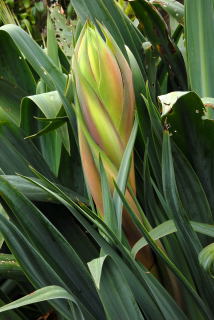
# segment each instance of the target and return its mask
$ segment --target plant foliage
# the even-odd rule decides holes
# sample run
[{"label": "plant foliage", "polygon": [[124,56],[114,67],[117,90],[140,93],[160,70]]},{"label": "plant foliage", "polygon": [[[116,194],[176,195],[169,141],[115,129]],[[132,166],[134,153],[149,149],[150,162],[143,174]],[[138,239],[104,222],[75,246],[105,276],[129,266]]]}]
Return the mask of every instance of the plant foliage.
[{"label": "plant foliage", "polygon": [[[45,48],[41,48],[41,39],[34,27],[35,21],[34,10],[41,10],[41,2],[35,2],[33,10],[27,1],[19,2],[26,8],[25,15],[20,10],[15,19],[5,6],[0,33],[0,244],[0,305],[1,319],[27,320],[55,318],[59,320],[99,320],[138,319],[183,320],[187,319],[212,320],[214,316],[213,298],[214,294],[214,251],[213,247],[214,225],[214,200],[213,195],[214,173],[213,79],[214,67],[212,52],[213,45],[214,11],[214,0],[185,0],[184,4],[173,0],[155,1],[138,0],[130,1],[98,0],[71,0],[66,15],[58,4],[50,8],[43,6],[43,10],[48,12],[46,33],[43,38]],[[97,40],[92,45],[109,46],[116,58],[111,58],[113,63],[119,62],[123,81],[127,80],[125,71],[132,72],[133,87],[122,81],[126,104],[130,97],[127,92],[135,91],[135,118],[127,130],[115,125],[118,110],[114,109],[112,115],[103,105],[118,95],[120,85],[109,86],[109,59],[104,66],[101,56],[90,56],[90,71],[87,62],[80,60],[78,50],[85,31],[90,24],[92,37],[96,33]],[[102,128],[95,113],[95,129],[88,121],[89,116],[82,103],[87,94],[96,98],[103,113]],[[81,49],[81,59],[87,57],[92,42],[88,42],[88,53]],[[96,86],[91,72],[99,70]],[[10,1],[10,7],[16,6],[15,1]],[[84,68],[89,72],[85,78]],[[114,132],[117,142],[110,132]]]}]

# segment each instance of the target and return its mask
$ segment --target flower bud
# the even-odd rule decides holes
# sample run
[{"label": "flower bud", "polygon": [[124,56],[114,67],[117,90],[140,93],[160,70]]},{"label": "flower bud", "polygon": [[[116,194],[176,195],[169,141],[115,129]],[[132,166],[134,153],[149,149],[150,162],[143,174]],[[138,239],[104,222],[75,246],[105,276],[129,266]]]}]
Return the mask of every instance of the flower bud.
[{"label": "flower bud", "polygon": [[[94,200],[101,210],[101,202],[102,195],[97,196],[97,189],[100,184],[99,174],[92,174],[92,171],[99,171],[97,166],[99,154],[100,154],[108,177],[110,188],[113,192],[113,179],[116,179],[121,162],[133,125],[135,100],[131,70],[126,60],[116,44],[106,29],[102,27],[102,31],[105,37],[105,41],[95,28],[86,23],[77,43],[74,54],[72,64],[75,78],[77,95],[79,103],[78,130],[79,130],[80,149],[84,172],[92,195],[94,199],[99,197],[99,201]],[[132,165],[129,182],[135,190],[133,163]],[[95,165],[89,167],[87,163],[95,162]],[[89,176],[93,176],[93,179],[88,179]]]},{"label": "flower bud", "polygon": [[[84,173],[91,194],[99,212],[103,215],[103,206],[102,191],[99,170],[99,155],[101,158],[106,172],[109,185],[112,194],[114,190],[114,185],[113,180],[116,180],[121,161],[133,127],[135,100],[133,85],[132,74],[130,67],[117,45],[109,33],[104,27],[100,26],[105,39],[100,36],[99,32],[87,23],[86,24],[80,36],[75,49],[72,64],[75,79],[78,102],[77,107],[77,114],[79,138],[80,151]],[[128,213],[123,209],[123,226],[131,247],[141,236],[139,231],[133,223]],[[149,269],[153,264],[153,259],[150,252],[147,247],[147,251],[142,261]],[[129,177],[129,183],[135,192],[134,160],[132,160]],[[127,190],[125,196],[136,215],[140,215],[130,194]]]}]

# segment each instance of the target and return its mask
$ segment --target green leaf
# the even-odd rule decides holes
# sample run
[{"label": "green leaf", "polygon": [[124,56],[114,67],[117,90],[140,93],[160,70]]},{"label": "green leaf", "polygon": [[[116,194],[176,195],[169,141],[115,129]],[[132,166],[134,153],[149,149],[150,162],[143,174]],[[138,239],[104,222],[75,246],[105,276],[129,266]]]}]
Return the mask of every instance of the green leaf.
[{"label": "green leaf", "polygon": [[[31,127],[36,127],[35,130],[41,129],[36,134],[29,132],[29,136],[26,138],[37,137],[46,134],[55,130],[55,138],[56,142],[61,146],[63,144],[69,155],[70,153],[70,141],[67,123],[68,119],[64,114],[63,110],[61,108],[61,103],[58,99],[59,99],[58,93],[56,91],[54,96],[50,95],[47,93],[35,96],[27,97],[22,101],[22,114],[24,119],[22,120],[21,125],[26,132],[34,129]],[[32,121],[33,113],[34,106],[37,106],[44,114],[47,118],[43,118],[34,116],[35,121]],[[53,100],[51,104],[51,101],[55,98],[54,102],[57,104],[57,99],[60,105],[60,107],[58,112],[54,114],[54,107]],[[44,128],[40,129],[37,120],[44,122],[45,126]],[[38,96],[43,96],[40,102]],[[28,108],[27,113],[23,114],[27,108]],[[42,109],[45,105],[45,110]]]},{"label": "green leaf", "polygon": [[137,17],[143,25],[143,31],[145,35],[152,44],[157,51],[160,56],[169,68],[169,74],[171,78],[171,83],[174,88],[179,88],[183,90],[187,89],[187,82],[186,71],[184,61],[181,53],[175,44],[170,38],[167,26],[165,22],[158,12],[156,8],[149,2],[144,0],[130,1],[130,3]]},{"label": "green leaf", "polygon": [[0,167],[6,175],[7,174],[14,175],[15,173],[19,173],[32,176],[32,174],[29,168],[29,164],[36,168],[46,176],[50,178],[54,182],[55,178],[53,174],[50,170],[47,164],[43,158],[38,150],[32,142],[24,140],[24,134],[22,130],[14,125],[6,123],[0,123],[0,143],[1,147],[0,160]]},{"label": "green leaf", "polygon": [[207,224],[203,223],[196,222],[194,221],[190,221],[191,224],[195,232],[199,233],[212,237],[214,237],[214,225]]},{"label": "green leaf", "polygon": [[214,43],[213,35],[214,31],[214,12],[213,8],[214,2],[213,0],[199,0],[195,1],[189,0],[185,0],[185,33],[187,52],[188,74],[190,82],[191,89],[195,91],[201,97],[214,97],[214,90],[212,85],[214,74],[214,62],[212,54]]},{"label": "green leaf", "polygon": [[[213,214],[214,210],[213,188],[214,170],[214,151],[213,147],[214,139],[214,128],[212,120],[204,119],[204,105],[196,93],[192,92],[172,92],[159,98],[162,104],[163,112],[163,118],[166,119],[166,126],[168,127],[173,139],[189,161],[198,177],[204,190]],[[201,221],[205,222],[212,223],[210,220],[206,221],[204,219]],[[205,216],[209,219],[209,210]]]},{"label": "green leaf", "polygon": [[72,292],[85,306],[94,317],[100,317],[102,320],[102,306],[99,307],[99,300],[91,278],[85,266],[77,254],[57,229],[52,225],[32,203],[15,189],[1,176],[0,179],[1,183],[0,188],[2,197],[12,212],[8,212],[11,219],[15,219],[17,225],[28,240],[44,259],[54,270],[57,275],[67,286]]},{"label": "green leaf", "polygon": [[34,118],[39,121],[46,123],[51,122],[49,121],[53,122],[57,122],[56,123],[60,122],[65,123],[67,119],[67,116],[64,116],[52,118],[36,117],[36,115]]},{"label": "green leaf", "polygon": [[[26,320],[26,319],[17,313],[15,312],[17,311],[8,311],[2,314],[1,315],[1,320],[6,320],[10,319],[17,320]],[[0,300],[0,306],[4,306],[5,304],[5,303],[1,298]]]},{"label": "green leaf", "polygon": [[14,280],[20,281],[24,279],[24,275],[22,270],[20,266],[15,259],[13,255],[9,254],[5,254],[1,253],[0,256],[0,273],[1,277],[3,277],[11,279],[16,279]]},{"label": "green leaf", "polygon": [[[168,302],[169,296],[159,282],[150,275],[146,274],[144,269],[138,265],[127,253],[116,237],[114,235],[97,215],[93,213],[85,206],[84,210],[70,200],[63,192],[44,177],[34,170],[33,171],[46,185],[46,187],[40,185],[41,187],[52,195],[68,208],[68,209],[80,223],[90,234],[100,247],[104,250],[105,254],[109,254],[121,267],[132,290],[137,302],[149,319],[155,317],[159,319],[164,320],[163,316],[158,307],[159,301],[163,299],[166,303],[172,304],[173,311],[176,307],[172,301]],[[89,220],[99,228],[99,230],[109,238],[109,243],[97,232],[88,220]],[[116,243],[119,247],[123,256],[122,260],[115,249],[111,247],[110,243]],[[160,286],[157,292],[156,286]],[[160,290],[160,295],[158,298],[158,294]],[[159,305],[162,306],[162,301]],[[128,266],[124,263],[128,263]]]},{"label": "green leaf", "polygon": [[[195,290],[192,285],[185,276],[168,257],[165,253],[155,242],[151,237],[145,226],[138,220],[123,195],[120,191],[116,185],[117,190],[120,195],[122,200],[123,200],[124,205],[134,221],[152,248],[163,260],[166,264],[181,281],[191,295],[195,301],[200,307],[201,312],[207,317],[211,320],[211,315],[210,311]],[[164,292],[160,292],[161,289],[159,287],[159,292],[155,291],[159,297],[157,299],[160,309],[164,308],[163,310],[163,314],[170,319],[170,314],[174,312],[175,310],[175,305],[174,308],[172,306],[172,305],[165,300]],[[186,316],[179,314],[180,310],[177,310],[178,314],[178,318],[179,320],[181,316]],[[150,286],[154,285],[155,287],[158,285],[150,282]],[[163,294],[160,297],[159,294]],[[161,301],[163,297],[163,301],[161,303]],[[174,314],[173,318],[176,315]],[[173,308],[172,310],[171,307]]]},{"label": "green leaf", "polygon": [[63,91],[65,88],[66,82],[66,78],[57,68],[50,59],[33,39],[24,31],[19,27],[15,25],[9,25],[11,24],[0,27],[0,34],[4,36],[5,34],[10,36],[15,43],[17,47],[34,69],[45,82],[51,90],[55,90],[55,84],[57,84],[59,88]]},{"label": "green leaf", "polygon": [[[2,205],[0,203],[0,214],[5,216],[6,218],[7,216],[7,214],[4,209]],[[0,249],[2,249],[2,246],[4,242],[4,238],[2,234],[0,232]]]},{"label": "green leaf", "polygon": [[118,233],[118,228],[117,217],[114,206],[113,201],[108,182],[107,177],[102,161],[101,157],[100,160],[100,171],[101,185],[103,202],[104,216],[104,220],[108,227],[117,235]]},{"label": "green leaf", "polygon": [[55,31],[58,44],[64,54],[68,59],[70,61],[72,54],[73,50],[72,46],[73,28],[74,21],[72,21],[72,25],[68,25],[66,17],[63,13],[60,6],[55,3],[54,5],[49,8],[50,12],[50,17]]},{"label": "green leaf", "polygon": [[[110,255],[120,266],[123,271],[137,301],[141,308],[147,316],[154,320],[154,315],[162,319],[164,313],[165,319],[175,318],[175,312],[178,320],[187,318],[181,311],[173,300],[161,285],[158,280],[153,277],[152,275],[145,272],[145,268],[139,266],[133,259],[130,262],[130,257],[118,241],[118,240],[103,223],[96,214],[94,214],[87,208],[82,209],[71,201],[63,192],[38,173],[34,171],[38,176],[46,182],[47,187],[42,187],[44,188],[62,202],[68,209],[88,231],[97,243],[101,246],[105,253]],[[178,269],[167,258],[170,266],[173,271],[177,269],[176,273],[196,300],[197,303],[205,314],[208,312],[206,306],[201,299]],[[109,237],[110,242],[117,244],[117,250],[116,252],[104,238],[86,221],[85,217],[98,227],[105,235]],[[131,211],[122,193],[117,189],[127,209]],[[121,254],[123,258],[122,260],[117,253],[119,249]],[[157,310],[157,306],[161,309],[161,313]],[[133,217],[139,222],[133,213]],[[158,249],[156,245],[154,247]]]},{"label": "green leaf", "polygon": [[194,232],[189,220],[180,200],[176,184],[171,148],[169,133],[165,131],[163,139],[162,164],[162,171],[163,185],[164,195],[170,210],[171,215],[175,221],[177,232],[178,239],[184,251],[192,275],[196,285],[197,286],[201,296],[203,297],[209,306],[210,309],[207,314],[208,316],[213,307],[213,305],[210,298],[214,289],[213,285],[200,267],[198,261],[198,254],[201,249],[201,244],[195,232]]},{"label": "green leaf", "polygon": [[[70,301],[75,309],[76,315],[69,319],[78,320],[83,320],[85,319],[74,298],[66,290],[61,287],[57,286],[48,286],[43,288],[42,288],[35,291],[26,296],[23,297],[6,305],[2,307],[0,307],[0,312],[4,312],[6,311],[15,309],[24,306],[44,301],[46,301],[54,299],[64,299]],[[79,317],[77,319],[77,313]]]},{"label": "green leaf", "polygon": [[[5,240],[12,252],[22,268],[25,274],[35,288],[41,288],[41,287],[54,284],[66,287],[66,286],[53,269],[42,257],[30,244],[29,242],[15,226],[14,224],[5,218],[0,214],[0,231],[4,234]],[[63,301],[55,300],[49,303],[61,313],[65,318],[65,319],[70,320],[70,314],[67,305]]]},{"label": "green leaf", "polygon": [[38,114],[36,108],[37,108],[44,114],[46,118],[55,118],[58,114],[61,108],[62,104],[60,97],[57,91],[52,91],[50,92],[44,93],[25,97],[22,102],[21,109],[21,120],[20,125],[26,133],[26,135],[29,135],[33,133],[36,129],[35,125],[36,121],[32,118]]},{"label": "green leaf", "polygon": [[184,5],[177,1],[173,0],[151,0],[150,2],[154,5],[159,6],[170,15],[179,23],[182,25],[184,25]]},{"label": "green leaf", "polygon": [[[134,124],[129,140],[127,145],[122,159],[117,177],[117,184],[120,189],[124,194],[125,192],[127,183],[129,175],[130,167],[132,159],[132,155],[135,139],[137,134],[138,126],[138,122],[136,117]],[[121,199],[119,195],[115,189],[113,196],[113,200],[117,218],[119,237],[120,239],[122,232],[122,214],[123,204]]]},{"label": "green leaf", "polygon": [[[47,118],[56,118],[61,111],[61,107],[62,103],[59,95],[57,91],[52,91],[54,92],[49,92],[26,97],[23,99],[21,107],[21,126],[26,133],[28,139],[29,138],[36,137],[45,134],[45,136],[40,138],[40,142],[43,155],[53,172],[57,175],[59,168],[61,156],[61,152],[62,144],[64,144],[65,148],[70,152],[69,136],[68,131],[67,124],[63,124],[61,128],[57,129],[57,128],[61,122],[57,123],[50,123],[49,125],[45,126],[37,121],[34,116],[42,113]],[[48,132],[51,130],[53,132]],[[35,133],[35,131],[39,131]],[[40,111],[39,113],[38,108]]]},{"label": "green leaf", "polygon": [[[159,76],[158,73],[158,69],[160,62],[160,61],[159,55],[155,47],[153,47],[151,42],[147,40],[148,41],[143,42],[142,47],[143,51],[144,63],[145,64],[148,78],[148,84],[154,102],[156,100],[157,92],[158,91],[159,92],[158,84],[157,81]],[[167,68],[165,68],[165,74],[167,74]]]},{"label": "green leaf", "polygon": [[[160,114],[156,106],[153,102],[149,91],[148,84],[147,87],[147,98],[143,96],[143,99],[147,109],[148,113],[148,117],[145,118],[147,119],[142,119],[143,123],[142,126],[142,130],[145,130],[144,134],[145,138],[144,144],[145,142],[149,163],[150,165],[153,173],[159,186],[161,186],[161,176],[160,172],[161,170],[160,166],[161,156],[161,146],[162,142],[161,139],[163,128],[162,124],[161,123],[161,119]],[[147,127],[146,131],[145,127]]]},{"label": "green leaf", "polygon": [[214,243],[211,243],[211,244],[204,248],[203,249],[200,253],[199,256],[199,260],[200,264],[211,277],[214,278]]},{"label": "green leaf", "polygon": [[0,33],[8,33],[15,43],[17,47],[31,65],[35,71],[44,81],[50,90],[58,90],[59,94],[69,119],[72,128],[75,136],[76,134],[76,123],[73,110],[72,110],[69,99],[64,94],[66,87],[66,76],[61,72],[59,70],[50,59],[33,39],[25,32],[20,28],[14,25],[8,25],[0,27]]},{"label": "green leaf", "polygon": [[4,23],[3,24],[11,23],[14,24],[18,23],[17,17],[15,15],[10,9],[7,2],[6,3],[2,0],[0,0],[0,21]]},{"label": "green leaf", "polygon": [[99,294],[105,309],[106,314],[108,319],[118,319],[131,320],[129,319],[138,320],[143,320],[144,318],[138,306],[131,290],[123,274],[120,272],[119,267],[110,257],[106,256],[94,260],[89,263],[89,268],[96,284]]},{"label": "green leaf", "polygon": [[[40,137],[52,132],[59,128],[61,128],[67,122],[67,118],[66,116],[64,117],[58,117],[50,119],[46,118],[34,117],[36,120],[48,125],[46,125],[36,133],[30,135],[24,138],[26,139],[30,139]],[[68,134],[66,138],[69,137]],[[68,143],[68,147],[70,147],[69,145]],[[66,144],[68,140],[67,139]],[[60,151],[61,153],[61,150]]]},{"label": "green leaf", "polygon": [[[157,240],[171,234],[178,231],[173,220],[169,220],[165,222],[152,229],[149,233],[153,240]],[[207,235],[211,237],[214,237],[214,226],[212,225],[205,224],[192,221],[190,222],[194,230],[199,233]],[[144,238],[140,238],[135,244],[132,249],[132,253],[134,257],[135,257],[138,251],[148,244],[147,240]]]},{"label": "green leaf", "polygon": [[132,71],[133,80],[135,93],[136,99],[142,101],[140,94],[146,94],[146,87],[142,72],[141,71],[136,59],[131,51],[127,46],[126,49],[128,55],[130,66],[130,67]]},{"label": "green leaf", "polygon": [[58,53],[58,47],[57,43],[56,36],[53,23],[52,22],[49,14],[48,13],[47,20],[47,54],[59,69],[60,71],[60,65]]},{"label": "green leaf", "polygon": [[[151,175],[151,169],[149,161],[152,163],[154,159],[153,154],[154,150],[151,149],[151,144],[148,142],[151,140],[147,140],[144,156],[143,170],[144,190],[143,200],[145,208],[145,212],[147,212],[147,215],[151,217],[156,225],[162,222],[163,222],[163,210],[161,210],[161,207],[159,203],[157,203],[157,200],[155,196],[152,184]],[[158,180],[160,180],[160,170],[159,166],[160,166],[159,162],[157,162],[157,168]],[[151,230],[151,227],[146,227],[148,231]],[[145,227],[146,225],[148,226],[148,223],[144,223]]]},{"label": "green leaf", "polygon": [[20,105],[21,99],[25,96],[30,94],[34,94],[35,90],[35,82],[31,72],[24,58],[15,45],[11,38],[6,33],[0,32],[0,42],[1,46],[0,63],[0,108],[5,111],[8,116],[14,123],[19,124],[20,110]]},{"label": "green leaf", "polygon": [[[43,189],[38,187],[34,184],[28,181],[20,176],[10,175],[4,175],[4,179],[6,180],[12,185],[19,191],[26,196],[29,200],[34,201],[43,202],[47,202],[56,203],[56,199],[48,194],[49,193],[43,190]],[[76,192],[64,187],[60,185],[60,188],[74,201],[80,201],[87,204],[88,202],[87,198],[84,197]],[[30,178],[34,181],[37,181],[41,183],[43,183],[38,179],[34,178]]]},{"label": "green leaf", "polygon": [[62,151],[62,155],[60,163],[59,173],[58,177],[59,181],[60,184],[72,190],[73,190],[86,199],[87,198],[85,185],[83,173],[80,156],[79,154],[79,150],[76,144],[75,139],[73,135],[72,134],[70,139],[71,143],[71,153],[70,157],[68,153],[63,146]]},{"label": "green leaf", "polygon": [[[87,262],[91,260],[98,255],[97,247],[90,240],[88,236],[75,219],[67,214],[66,209],[59,205],[60,202],[54,197],[44,190],[28,180],[24,179],[19,176],[10,176],[4,175],[4,179],[8,181],[17,189],[21,192],[32,201],[36,201],[37,205],[41,208],[45,210],[46,216],[62,233],[67,240],[83,261],[83,262]],[[74,201],[87,204],[89,200],[66,188],[58,185],[68,196],[68,197]],[[38,179],[32,178],[33,181],[37,181],[43,183]],[[58,211],[54,210],[57,203]],[[72,234],[70,231],[70,227],[72,224]],[[3,237],[1,241],[4,241]]]},{"label": "green leaf", "polygon": [[[181,151],[176,144],[173,144],[173,154],[175,170],[177,184],[181,200],[186,211],[188,215],[189,219],[202,222],[207,223],[213,224],[213,219],[211,209],[208,201],[207,196],[199,179],[192,167],[187,159]],[[185,192],[182,191],[185,190]]]}]

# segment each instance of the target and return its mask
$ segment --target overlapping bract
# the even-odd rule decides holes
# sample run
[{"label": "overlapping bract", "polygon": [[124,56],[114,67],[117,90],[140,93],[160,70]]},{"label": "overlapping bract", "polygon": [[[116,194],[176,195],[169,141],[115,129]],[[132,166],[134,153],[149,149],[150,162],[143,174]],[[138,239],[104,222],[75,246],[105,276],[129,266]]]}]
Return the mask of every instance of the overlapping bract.
[{"label": "overlapping bract", "polygon": [[[103,202],[99,168],[99,157],[101,157],[107,177],[110,190],[113,194],[114,185],[125,149],[127,145],[133,126],[135,107],[135,99],[132,76],[132,72],[125,58],[107,30],[102,25],[100,27],[105,38],[105,42],[96,29],[87,24],[86,25],[80,36],[76,46],[72,63],[76,84],[76,89],[78,100],[77,114],[80,150],[85,177],[96,206],[100,214],[103,215]],[[123,209],[123,228],[131,247],[141,236],[139,231],[133,223],[128,213]],[[138,259],[146,266],[150,269],[154,266],[154,261],[149,248],[146,248],[143,253],[138,254]],[[135,193],[134,159],[132,158],[129,176],[129,183]],[[136,215],[140,218],[139,212],[128,190],[126,190],[125,196]]]},{"label": "overlapping bract", "polygon": [[[75,76],[77,93],[80,107],[78,119],[79,125],[79,132],[80,148],[84,172],[91,192],[97,206],[102,211],[102,196],[100,188],[100,180],[97,167],[99,154],[100,154],[107,174],[111,190],[113,190],[113,181],[116,177],[133,125],[135,100],[133,86],[131,70],[126,60],[107,30],[102,27],[103,34],[105,35],[106,41],[104,41],[97,30],[87,24],[83,30],[77,43],[73,60],[73,68]],[[133,169],[131,169],[130,182],[134,189],[134,178]]]}]

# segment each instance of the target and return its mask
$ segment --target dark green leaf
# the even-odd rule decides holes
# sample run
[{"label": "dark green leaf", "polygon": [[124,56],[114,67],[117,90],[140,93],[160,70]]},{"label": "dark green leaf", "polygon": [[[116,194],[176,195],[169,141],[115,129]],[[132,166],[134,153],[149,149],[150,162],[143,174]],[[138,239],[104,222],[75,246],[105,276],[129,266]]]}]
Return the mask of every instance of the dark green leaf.
[{"label": "dark green leaf", "polygon": [[9,118],[18,125],[20,118],[20,105],[21,99],[25,96],[30,94],[34,94],[35,90],[35,83],[33,77],[29,68],[24,58],[15,45],[11,38],[6,33],[0,32],[0,42],[1,46],[0,55],[0,107],[8,114]]},{"label": "dark green leaf", "polygon": [[11,254],[2,254],[1,252],[0,257],[0,273],[1,277],[9,278],[10,279],[14,279],[18,281],[20,281],[24,279],[24,275],[22,270],[21,268],[15,259]]},{"label": "dark green leaf", "polygon": [[[171,234],[178,231],[173,220],[169,220],[159,225],[150,231],[149,233],[153,240],[157,240],[161,238]],[[214,226],[212,225],[205,224],[192,221],[190,222],[193,228],[196,232],[201,233],[207,235],[211,237],[214,237]],[[148,244],[147,240],[144,238],[142,238],[136,242],[132,249],[132,253],[135,257],[139,250]]]},{"label": "dark green leaf", "polygon": [[104,220],[108,227],[117,235],[118,233],[118,229],[117,216],[116,214],[114,205],[108,182],[107,177],[101,158],[100,159],[100,172],[101,184],[102,192],[103,204],[104,216]]},{"label": "dark green leaf", "polygon": [[85,319],[74,298],[66,290],[61,287],[57,286],[48,286],[37,290],[30,294],[10,303],[0,308],[0,312],[5,312],[3,311],[11,310],[24,306],[44,301],[55,299],[64,299],[70,301],[74,306],[79,317],[72,317],[72,320],[83,320]]},{"label": "dark green leaf", "polygon": [[167,66],[170,66],[169,72],[174,89],[179,88],[183,90],[187,89],[187,82],[185,66],[182,55],[177,47],[170,38],[167,26],[165,22],[158,12],[156,8],[152,4],[144,0],[130,1],[130,3],[137,17],[143,25],[143,31],[156,50]]},{"label": "dark green leaf", "polygon": [[185,0],[185,34],[187,51],[188,73],[191,89],[195,91],[202,97],[214,97],[214,90],[212,85],[214,74],[214,61],[212,57],[212,52],[214,44],[213,34],[214,32],[214,12],[213,7],[214,3],[213,0],[199,0],[195,1],[189,0]]},{"label": "dark green leaf", "polygon": [[[63,287],[67,287],[66,286],[49,265],[35,249],[31,246],[29,242],[19,231],[13,224],[1,215],[0,216],[0,231],[4,234],[7,244],[13,253],[16,259],[19,263],[27,277],[36,288],[40,288],[44,286],[51,285],[58,285]],[[65,319],[70,320],[70,314],[67,305],[63,302],[56,300],[51,303],[53,307],[57,309],[65,318]]]},{"label": "dark green leaf", "polygon": [[115,263],[109,256],[104,256],[90,262],[89,265],[90,270],[96,284],[97,288],[99,294],[105,309],[108,319],[118,319],[131,320],[129,319],[138,320],[143,320],[144,318],[138,306],[131,290],[123,274],[119,270],[120,266],[115,264]]},{"label": "dark green leaf", "polygon": [[31,65],[35,71],[44,81],[47,85],[50,90],[58,90],[59,94],[69,119],[72,128],[75,136],[76,136],[76,123],[74,115],[69,99],[65,96],[66,84],[66,76],[55,66],[47,55],[43,51],[36,42],[32,40],[30,36],[20,28],[14,25],[7,25],[0,28],[0,33],[8,33],[13,40],[20,51]]},{"label": "dark green leaf", "polygon": [[0,188],[2,197],[11,210],[10,215],[11,219],[14,219],[25,236],[44,259],[54,270],[57,275],[68,287],[77,298],[83,303],[90,313],[97,317],[103,318],[101,305],[99,308],[99,300],[91,278],[86,268],[80,258],[69,244],[58,231],[42,214],[32,203],[15,189],[1,176],[0,179],[1,183]]},{"label": "dark green leaf", "polygon": [[[136,117],[135,121],[129,140],[127,145],[122,159],[117,177],[117,183],[122,192],[125,193],[127,183],[129,175],[130,167],[132,159],[132,154],[135,140],[137,132],[138,126],[137,118]],[[121,237],[122,227],[122,213],[123,205],[120,197],[116,190],[115,191],[113,196],[113,200],[116,213],[119,233],[119,237]]]},{"label": "dark green leaf", "polygon": [[[213,214],[214,210],[213,185],[214,173],[214,151],[213,147],[214,141],[214,129],[213,120],[203,119],[204,113],[204,105],[196,93],[192,92],[173,92],[159,97],[162,103],[162,115],[165,120],[166,118],[166,124],[169,129],[173,139],[189,161],[198,177],[204,190]],[[187,169],[187,164],[185,170],[189,170],[188,175],[190,175],[190,170]],[[192,178],[196,179],[193,173]],[[208,219],[210,219],[208,213],[207,215]],[[202,221],[210,223],[211,222],[210,221]]]},{"label": "dark green leaf", "polygon": [[214,243],[213,243],[209,245],[202,250],[199,255],[199,260],[200,264],[211,277],[214,278]]},{"label": "dark green leaf", "polygon": [[[171,214],[174,220],[176,225],[178,238],[183,249],[193,277],[196,284],[201,294],[207,302],[211,311],[213,307],[210,297],[212,296],[214,289],[213,285],[200,267],[198,261],[198,254],[201,249],[201,244],[195,232],[194,232],[189,220],[180,200],[176,184],[173,162],[171,151],[170,139],[168,132],[164,132],[163,146],[162,159],[162,169],[163,183],[164,195],[168,205],[170,209]],[[207,316],[210,317],[209,313],[211,312],[207,310]]]},{"label": "dark green leaf", "polygon": [[[4,179],[5,179],[12,185],[29,199],[33,201],[42,202],[52,202],[56,203],[56,198],[52,197],[46,192],[42,189],[38,187],[34,184],[19,176],[11,175],[4,175]],[[83,202],[87,204],[88,200],[87,199],[76,192],[64,187],[60,186],[61,189],[74,201],[79,201]],[[32,178],[32,180],[39,181],[37,182],[43,183],[36,178]]]},{"label": "dark green leaf", "polygon": [[39,170],[53,181],[55,180],[54,176],[50,169],[38,150],[32,142],[24,140],[25,136],[21,129],[20,129],[14,125],[6,123],[0,123],[0,143],[1,147],[0,160],[0,166],[6,175],[7,174],[13,175],[16,173],[33,176],[28,166],[31,165]]}]

